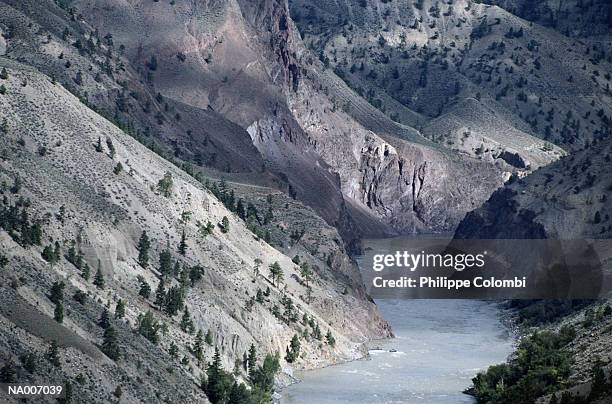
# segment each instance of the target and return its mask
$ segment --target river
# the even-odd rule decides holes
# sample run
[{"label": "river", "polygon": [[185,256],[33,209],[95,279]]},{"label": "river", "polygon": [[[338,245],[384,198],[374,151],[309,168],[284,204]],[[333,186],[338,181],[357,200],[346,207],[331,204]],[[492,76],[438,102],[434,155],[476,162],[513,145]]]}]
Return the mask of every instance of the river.
[{"label": "river", "polygon": [[302,372],[295,375],[303,381],[282,390],[281,404],[305,403],[320,404],[335,403],[423,403],[441,404],[474,403],[475,399],[461,392],[471,385],[471,379],[478,371],[496,363],[503,362],[513,350],[513,338],[500,320],[500,310],[495,303],[471,300],[379,300],[378,304],[383,315],[391,324],[396,338],[374,345],[383,349],[370,351],[370,358],[317,370]]}]

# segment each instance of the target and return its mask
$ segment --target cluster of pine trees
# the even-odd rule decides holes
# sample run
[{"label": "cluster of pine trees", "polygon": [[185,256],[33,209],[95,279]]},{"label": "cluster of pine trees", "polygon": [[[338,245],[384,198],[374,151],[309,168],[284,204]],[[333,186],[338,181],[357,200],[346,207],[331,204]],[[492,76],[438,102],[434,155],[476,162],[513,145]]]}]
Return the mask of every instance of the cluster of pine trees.
[{"label": "cluster of pine trees", "polygon": [[201,386],[208,398],[213,404],[222,403],[251,403],[255,404],[272,402],[272,398],[274,383],[274,377],[280,369],[279,353],[275,355],[267,354],[262,364],[257,367],[257,358],[254,346],[252,345],[248,355],[245,354],[244,366],[247,371],[250,389],[243,383],[239,383],[236,378],[236,375],[223,369],[219,350],[216,347],[212,362],[208,364],[205,376],[202,377]]},{"label": "cluster of pine trees", "polygon": [[[256,206],[250,202],[246,202],[241,198],[236,198],[234,190],[229,188],[224,179],[218,182],[206,180],[204,183],[205,187],[210,190],[213,195],[222,202],[227,209],[234,213],[247,224],[247,228],[257,236],[267,242],[271,243],[271,236],[269,231],[261,226],[270,224],[273,218],[272,200],[269,194],[266,213],[261,217]],[[222,230],[226,227],[225,223],[221,226]]]},{"label": "cluster of pine trees", "polygon": [[[37,245],[41,245],[42,239],[42,226],[40,221],[31,220],[28,210],[31,203],[23,198],[19,198],[13,205],[5,194],[0,210],[0,228],[4,229],[11,237],[14,241],[25,247]],[[11,189],[11,193],[18,193],[21,187],[21,183],[19,179],[15,179],[15,183]]]}]

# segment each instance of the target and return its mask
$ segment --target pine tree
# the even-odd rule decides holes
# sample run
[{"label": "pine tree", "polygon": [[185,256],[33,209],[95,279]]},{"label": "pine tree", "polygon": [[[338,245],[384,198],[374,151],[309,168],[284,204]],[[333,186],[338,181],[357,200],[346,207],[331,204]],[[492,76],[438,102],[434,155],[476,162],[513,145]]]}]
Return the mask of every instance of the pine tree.
[{"label": "pine tree", "polygon": [[31,352],[28,352],[23,354],[20,358],[20,360],[24,369],[31,374],[33,374],[36,370],[38,366],[38,358],[36,354]]},{"label": "pine tree", "polygon": [[186,332],[191,334],[193,331],[194,325],[187,307],[184,308],[182,319],[181,317],[180,327],[183,332]]},{"label": "pine tree", "polygon": [[55,307],[54,312],[54,318],[59,324],[63,323],[64,315],[64,311],[62,302],[58,302]]},{"label": "pine tree", "polygon": [[117,333],[115,329],[110,324],[104,331],[102,347],[102,352],[106,355],[111,359],[115,361],[119,359],[121,350],[118,341]]},{"label": "pine tree", "polygon": [[162,277],[160,281],[158,284],[155,294],[155,299],[154,303],[158,308],[160,311],[164,305],[166,299],[165,282],[163,278]]},{"label": "pine tree", "polygon": [[173,181],[172,176],[170,172],[166,172],[163,178],[159,180],[158,185],[158,189],[161,194],[165,197],[167,198],[171,196],[172,195]]},{"label": "pine tree", "polygon": [[336,342],[334,336],[333,338],[333,333],[332,335],[331,330],[328,330],[327,335],[326,333],[326,338],[327,344],[331,346],[332,348],[334,347]]},{"label": "pine tree", "polygon": [[248,352],[247,365],[248,374],[251,378],[254,376],[257,363],[257,355],[256,350],[254,344],[251,344]]},{"label": "pine tree", "polygon": [[58,241],[55,241],[54,246],[54,250],[53,255],[54,255],[53,259],[55,263],[59,262],[61,258],[61,247]]},{"label": "pine tree", "polygon": [[87,281],[90,279],[90,268],[88,264],[86,263],[84,263],[81,273],[82,278]]},{"label": "pine tree", "polygon": [[101,139],[99,136],[97,142],[95,146],[95,151],[99,153],[101,153],[103,150]]},{"label": "pine tree", "polygon": [[236,206],[236,212],[238,216],[239,217],[243,220],[245,220],[247,216],[246,209],[244,205],[244,203],[242,199],[239,199]]},{"label": "pine tree", "polygon": [[17,380],[17,374],[14,362],[11,359],[7,360],[2,368],[0,368],[0,383],[15,383]]},{"label": "pine tree", "polygon": [[309,287],[309,283],[312,279],[312,271],[310,268],[309,264],[307,262],[303,262],[300,266],[300,273],[305,283],[307,288]]},{"label": "pine tree", "polygon": [[213,342],[212,334],[210,329],[208,329],[204,339],[207,345],[212,346]]},{"label": "pine tree", "polygon": [[198,330],[198,332],[196,336],[192,350],[193,355],[197,358],[198,362],[201,362],[203,358],[203,335],[201,330]]},{"label": "pine tree", "polygon": [[155,344],[158,342],[159,338],[158,333],[160,326],[158,322],[154,317],[150,310],[143,314],[138,315],[138,332],[151,342]]},{"label": "pine tree", "polygon": [[4,80],[8,79],[8,73],[5,67],[4,69],[4,66],[0,72],[0,79]]},{"label": "pine tree", "polygon": [[106,143],[109,150],[109,154],[112,160],[114,158],[116,154],[116,150],[112,141],[108,136],[106,139]]},{"label": "pine tree", "polygon": [[186,235],[184,230],[183,230],[180,242],[178,248],[178,252],[185,257],[188,246],[186,242]]},{"label": "pine tree", "polygon": [[172,255],[169,249],[169,246],[167,245],[166,249],[160,253],[159,258],[159,270],[163,276],[171,275],[173,268]]},{"label": "pine tree", "polygon": [[46,261],[52,265],[55,264],[55,256],[53,248],[51,245],[46,245],[48,246],[45,246],[41,254],[42,258]]},{"label": "pine tree", "polygon": [[150,298],[151,288],[147,281],[141,276],[139,276],[138,279],[140,283],[139,295],[146,299]]},{"label": "pine tree", "polygon": [[300,344],[299,338],[297,334],[296,335],[295,333],[290,342],[290,345],[287,347],[286,352],[285,360],[289,363],[293,362],[299,357],[301,345]]},{"label": "pine tree", "polygon": [[218,403],[229,402],[229,390],[232,386],[228,386],[226,374],[222,368],[220,352],[216,346],[212,362],[208,364],[207,373],[207,378],[205,392],[209,400],[213,403]]},{"label": "pine tree", "polygon": [[178,358],[178,346],[173,342],[172,342],[169,348],[169,355],[174,359]]},{"label": "pine tree", "polygon": [[60,359],[59,356],[59,349],[56,341],[52,341],[48,350],[46,354],[46,357],[49,362],[56,367],[60,367],[61,365]]},{"label": "pine tree", "polygon": [[187,264],[183,264],[183,267],[180,273],[179,280],[181,287],[185,293],[191,284],[189,269],[186,265]]},{"label": "pine tree", "polygon": [[147,268],[149,264],[149,251],[151,244],[146,231],[143,231],[139,240],[138,245],[139,254],[138,257],[138,262],[143,268]]},{"label": "pine tree", "polygon": [[164,310],[168,315],[173,316],[177,314],[183,307],[183,302],[184,298],[183,293],[181,288],[177,286],[172,286],[168,291],[166,295],[164,306]]},{"label": "pine tree", "polygon": [[121,398],[123,393],[122,390],[121,385],[117,385],[117,386],[113,394],[117,399],[119,399]]},{"label": "pine tree", "polygon": [[116,305],[115,310],[115,318],[120,319],[122,319],[125,315],[126,307],[125,302],[121,299],[119,299]]},{"label": "pine tree", "polygon": [[229,220],[227,216],[223,216],[221,224],[221,229],[222,233],[228,233],[230,229],[230,224]]},{"label": "pine tree", "polygon": [[101,328],[106,329],[110,327],[110,317],[109,312],[107,308],[104,308],[101,314],[101,316],[98,322],[98,324]]},{"label": "pine tree", "polygon": [[65,283],[62,281],[57,282],[57,281],[52,284],[50,293],[49,298],[52,302],[56,304],[61,302],[62,301],[64,297],[64,293]]},{"label": "pine tree", "polygon": [[278,287],[283,278],[283,271],[279,263],[275,262],[269,266],[269,269],[272,280],[273,285],[275,285]]},{"label": "pine tree", "polygon": [[96,273],[94,277],[93,284],[99,289],[104,289],[105,285],[104,277],[101,268],[101,263],[99,259],[98,261],[98,268]]},{"label": "pine tree", "polygon": [[119,175],[123,170],[123,166],[121,162],[118,162],[115,166],[113,170],[113,171],[115,175]]},{"label": "pine tree", "polygon": [[318,324],[319,323],[315,323],[315,326],[313,327],[313,331],[312,333],[313,337],[319,340],[323,339],[322,338],[322,336],[320,328]]}]

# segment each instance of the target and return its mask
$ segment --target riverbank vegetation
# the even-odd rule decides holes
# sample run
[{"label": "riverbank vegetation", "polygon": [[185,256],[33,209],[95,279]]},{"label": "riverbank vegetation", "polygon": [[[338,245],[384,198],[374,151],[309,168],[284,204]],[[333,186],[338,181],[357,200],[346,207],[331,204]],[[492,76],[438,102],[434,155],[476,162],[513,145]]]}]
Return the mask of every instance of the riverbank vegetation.
[{"label": "riverbank vegetation", "polygon": [[486,372],[480,373],[473,379],[474,387],[474,395],[479,403],[532,403],[539,397],[551,393],[564,385],[570,373],[571,356],[564,348],[573,340],[576,334],[575,329],[571,326],[563,326],[558,333],[547,331],[538,332],[522,339],[512,359],[507,363],[491,366]]},{"label": "riverbank vegetation", "polygon": [[577,368],[584,368],[584,337],[591,339],[602,332],[606,333],[612,329],[608,323],[612,315],[612,308],[608,302],[597,305],[590,301],[558,301],[556,305],[551,301],[537,301],[525,304],[518,303],[517,322],[522,326],[543,326],[574,314],[573,320],[560,327],[557,332],[549,330],[540,330],[522,339],[513,355],[507,363],[491,366],[484,372],[478,374],[473,380],[474,387],[470,391],[476,398],[478,403],[489,404],[523,403],[527,404],[539,402],[553,404],[590,404],[610,395],[612,391],[612,383],[607,364],[597,357],[593,361],[588,359],[585,376],[589,378],[588,382],[575,384],[575,372]]}]

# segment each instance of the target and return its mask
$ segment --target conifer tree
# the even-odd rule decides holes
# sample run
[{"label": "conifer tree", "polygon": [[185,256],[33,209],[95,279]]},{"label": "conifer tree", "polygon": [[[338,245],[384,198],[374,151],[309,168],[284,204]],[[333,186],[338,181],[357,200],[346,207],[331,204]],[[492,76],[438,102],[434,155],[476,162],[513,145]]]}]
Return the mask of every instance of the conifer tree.
[{"label": "conifer tree", "polygon": [[139,240],[138,247],[139,253],[138,258],[138,262],[143,268],[147,268],[149,264],[149,257],[150,241],[146,231],[143,231]]},{"label": "conifer tree", "polygon": [[279,263],[275,262],[269,266],[270,275],[272,279],[272,283],[278,287],[283,278],[284,273]]},{"label": "conifer tree", "polygon": [[50,245],[46,245],[48,246],[45,246],[41,254],[42,258],[46,261],[52,265],[55,264],[55,257],[53,247]]},{"label": "conifer tree", "polygon": [[9,358],[4,365],[0,370],[0,383],[15,383],[17,380],[17,374],[14,362]]},{"label": "conifer tree", "polygon": [[65,283],[62,281],[58,281],[54,282],[51,288],[49,298],[52,302],[56,304],[61,302],[62,301],[64,297],[64,293]]},{"label": "conifer tree", "polygon": [[203,335],[201,330],[198,330],[198,332],[196,336],[192,350],[193,355],[197,358],[198,362],[201,362],[203,359]]},{"label": "conifer tree", "polygon": [[115,310],[115,318],[120,319],[122,319],[125,315],[126,306],[124,301],[121,299],[119,299],[116,305]]},{"label": "conifer tree", "polygon": [[305,283],[307,288],[309,287],[309,283],[312,279],[312,271],[310,268],[309,264],[306,262],[302,262],[300,266],[300,273]]},{"label": "conifer tree", "polygon": [[177,286],[172,286],[167,292],[164,305],[164,309],[167,314],[171,316],[175,315],[182,309],[184,296],[181,288]]},{"label": "conifer tree", "polygon": [[95,146],[95,151],[99,153],[101,153],[103,150],[101,139],[99,136],[97,142]]},{"label": "conifer tree", "polygon": [[169,349],[169,354],[172,358],[176,359],[178,356],[178,346],[173,342],[172,342]]},{"label": "conifer tree", "polygon": [[61,257],[61,247],[58,241],[55,241],[54,246],[54,262],[56,263],[60,261]]},{"label": "conifer tree", "polygon": [[93,284],[99,289],[104,289],[105,285],[105,282],[103,274],[101,268],[101,263],[99,259],[98,261],[98,268],[94,277]]},{"label": "conifer tree", "polygon": [[120,355],[120,349],[116,330],[110,324],[104,331],[102,347],[102,352],[106,354],[109,358],[115,361],[119,359]]},{"label": "conifer tree", "polygon": [[63,323],[64,315],[64,311],[62,302],[58,302],[55,307],[54,312],[54,318],[59,324]]},{"label": "conifer tree", "polygon": [[167,245],[166,249],[160,253],[159,258],[159,270],[163,276],[171,275],[173,268],[172,255],[169,249],[169,245]]},{"label": "conifer tree", "polygon": [[178,252],[185,257],[188,246],[186,242],[186,235],[184,230],[183,230],[180,242],[178,248]]},{"label": "conifer tree", "polygon": [[150,310],[143,314],[138,315],[138,332],[151,342],[157,344],[159,337],[158,332],[161,327],[158,322],[154,317]]},{"label": "conifer tree", "polygon": [[147,281],[141,276],[139,276],[138,279],[140,283],[139,295],[146,299],[150,298],[151,288]]},{"label": "conifer tree", "polygon": [[245,220],[247,216],[246,209],[244,205],[244,203],[242,199],[239,199],[236,206],[236,212],[238,216],[239,217],[243,220]]},{"label": "conifer tree", "polygon": [[210,346],[212,346],[213,342],[212,334],[210,329],[208,329],[206,334],[205,337],[205,342]]},{"label": "conifer tree", "polygon": [[90,268],[88,264],[84,262],[83,267],[81,273],[82,278],[86,280],[87,282],[90,278]]},{"label": "conifer tree", "polygon": [[4,80],[8,79],[8,73],[5,67],[4,69],[4,66],[0,72],[0,79]]},{"label": "conifer tree", "polygon": [[257,355],[255,347],[253,343],[250,346],[248,353],[247,364],[248,375],[252,378],[254,375],[257,363]]},{"label": "conifer tree", "polygon": [[326,335],[326,340],[327,344],[331,346],[332,348],[334,347],[336,342],[334,336],[333,338],[333,333],[332,335],[331,330],[328,330],[327,334]]},{"label": "conifer tree", "polygon": [[104,308],[101,314],[101,316],[98,322],[98,324],[101,328],[106,329],[110,327],[110,317],[109,312],[107,308]]},{"label": "conifer tree", "polygon": [[186,332],[191,334],[193,331],[194,325],[187,307],[184,308],[182,319],[181,317],[180,327],[183,332]]},{"label": "conifer tree", "polygon": [[172,195],[173,181],[172,176],[170,172],[166,172],[163,178],[159,180],[158,185],[158,189],[161,194],[165,197],[167,198],[171,196]]},{"label": "conifer tree", "polygon": [[230,225],[229,220],[227,216],[223,216],[221,224],[221,229],[222,233],[228,233],[230,229]]},{"label": "conifer tree", "polygon": [[155,294],[155,299],[154,303],[158,308],[160,311],[163,307],[166,299],[165,282],[163,278],[161,278],[159,283],[158,284]]},{"label": "conifer tree", "polygon": [[115,158],[116,152],[114,145],[112,141],[108,136],[106,139],[106,143],[109,150],[109,154],[112,160],[113,159]]},{"label": "conifer tree", "polygon": [[54,339],[51,343],[49,348],[46,353],[46,357],[49,362],[56,367],[60,367],[61,365],[60,359],[59,356],[59,349],[56,341]]},{"label": "conifer tree", "polygon": [[289,363],[293,363],[299,356],[301,347],[298,335],[296,334],[295,333],[290,342],[290,345],[287,347],[286,352],[285,360]]}]

